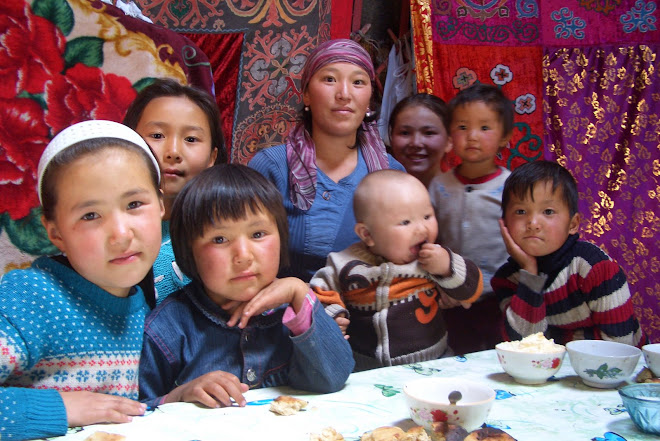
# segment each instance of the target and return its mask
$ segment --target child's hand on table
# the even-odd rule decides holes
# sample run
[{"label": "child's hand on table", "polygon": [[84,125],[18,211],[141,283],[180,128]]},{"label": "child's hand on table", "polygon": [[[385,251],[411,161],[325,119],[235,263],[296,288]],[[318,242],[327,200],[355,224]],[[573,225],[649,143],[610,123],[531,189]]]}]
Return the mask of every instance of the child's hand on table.
[{"label": "child's hand on table", "polygon": [[249,391],[249,386],[241,382],[235,375],[222,371],[213,371],[199,377],[172,390],[166,397],[165,402],[194,402],[203,404],[210,408],[227,407],[232,405],[232,399],[241,407],[246,406],[246,401],[242,393]]},{"label": "child's hand on table", "polygon": [[123,397],[107,394],[84,391],[77,391],[73,392],[60,392],[66,411],[68,426],[75,427],[101,423],[126,423],[131,421],[133,416],[143,415],[146,409],[146,405],[142,403]]}]

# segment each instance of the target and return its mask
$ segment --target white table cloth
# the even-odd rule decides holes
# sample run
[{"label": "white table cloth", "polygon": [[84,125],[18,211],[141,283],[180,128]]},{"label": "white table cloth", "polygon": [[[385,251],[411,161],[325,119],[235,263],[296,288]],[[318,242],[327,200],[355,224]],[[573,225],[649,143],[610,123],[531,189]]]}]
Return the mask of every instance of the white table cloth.
[{"label": "white table cloth", "polygon": [[[658,440],[656,436],[639,431],[627,414],[616,389],[596,389],[584,385],[572,369],[567,354],[559,373],[545,384],[533,386],[518,384],[502,370],[494,350],[410,365],[397,366],[352,374],[341,392],[323,395],[315,395],[286,388],[273,388],[253,390],[247,393],[248,407],[208,409],[187,403],[174,403],[161,406],[145,416],[134,418],[133,423],[117,425],[96,425],[71,430],[66,436],[51,439],[59,441],[81,441],[97,430],[125,435],[129,441],[145,440],[176,441],[308,440],[311,433],[320,433],[323,428],[331,425],[348,440],[359,440],[360,435],[379,426],[396,425],[406,429],[412,426],[402,389],[406,382],[423,376],[460,377],[485,383],[497,391],[497,398],[485,423],[506,431],[519,441],[531,440],[576,441],[635,441]],[[292,416],[278,416],[269,411],[270,400],[280,395],[292,395],[309,401],[307,409]],[[642,357],[630,382],[645,365]]]}]

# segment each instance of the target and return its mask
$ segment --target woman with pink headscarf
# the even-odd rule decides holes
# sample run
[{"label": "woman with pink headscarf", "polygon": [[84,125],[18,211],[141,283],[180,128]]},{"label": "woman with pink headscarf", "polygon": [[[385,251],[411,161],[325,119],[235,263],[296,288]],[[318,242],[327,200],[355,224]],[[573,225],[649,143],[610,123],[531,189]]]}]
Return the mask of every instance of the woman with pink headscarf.
[{"label": "woman with pink headscarf", "polygon": [[323,42],[308,57],[301,76],[301,86],[304,108],[299,122],[291,132],[285,144],[268,148],[258,152],[248,165],[260,172],[275,184],[282,193],[289,223],[289,246],[290,266],[282,270],[280,276],[294,276],[308,282],[315,272],[325,265],[327,254],[341,250],[360,240],[354,232],[353,193],[360,180],[369,172],[389,168],[405,171],[403,167],[387,153],[377,130],[375,104],[372,99],[375,71],[369,54],[356,42],[344,38]]}]

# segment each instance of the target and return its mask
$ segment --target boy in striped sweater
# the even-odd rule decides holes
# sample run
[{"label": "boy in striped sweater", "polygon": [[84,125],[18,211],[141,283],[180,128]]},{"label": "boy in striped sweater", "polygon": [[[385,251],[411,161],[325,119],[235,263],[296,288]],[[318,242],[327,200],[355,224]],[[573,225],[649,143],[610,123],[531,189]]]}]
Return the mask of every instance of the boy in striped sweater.
[{"label": "boy in striped sweater", "polygon": [[517,168],[506,181],[503,192],[500,228],[510,258],[495,274],[491,283],[505,316],[504,331],[506,339],[516,340],[540,331],[560,344],[579,339],[599,339],[620,342],[640,347],[646,343],[646,338],[634,313],[626,277],[619,265],[596,245],[578,240],[579,213],[576,182],[568,171],[557,163],[546,161],[536,161]]}]

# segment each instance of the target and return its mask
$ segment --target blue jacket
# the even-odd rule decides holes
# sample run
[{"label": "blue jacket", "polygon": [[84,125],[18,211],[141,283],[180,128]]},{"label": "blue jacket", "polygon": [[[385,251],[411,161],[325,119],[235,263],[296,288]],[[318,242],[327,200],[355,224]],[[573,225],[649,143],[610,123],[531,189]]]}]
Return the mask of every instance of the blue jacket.
[{"label": "blue jacket", "polygon": [[351,349],[334,320],[327,315],[319,300],[314,303],[311,327],[301,335],[292,336],[288,328],[281,323],[286,306],[282,306],[269,315],[253,317],[245,329],[227,326],[228,314],[208,298],[200,284],[194,281],[181,290],[171,295],[149,315],[146,321],[142,355],[139,372],[140,399],[153,407],[157,405],[165,395],[176,387],[209,372],[218,370],[232,373],[251,388],[259,388],[286,385],[294,388],[321,393],[334,392],[342,388],[354,365]]}]

